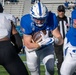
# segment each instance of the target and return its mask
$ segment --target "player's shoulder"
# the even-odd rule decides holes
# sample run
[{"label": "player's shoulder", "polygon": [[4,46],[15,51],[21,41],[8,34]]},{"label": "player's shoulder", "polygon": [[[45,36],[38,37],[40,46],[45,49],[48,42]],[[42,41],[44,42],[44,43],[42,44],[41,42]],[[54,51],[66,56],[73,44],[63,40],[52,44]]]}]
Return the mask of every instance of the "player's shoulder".
[{"label": "player's shoulder", "polygon": [[21,18],[21,24],[22,22],[29,25],[30,25],[32,21],[31,18],[30,14],[25,14],[27,15],[23,15]]},{"label": "player's shoulder", "polygon": [[8,19],[13,20],[11,19],[15,18],[13,14],[5,13],[0,13],[2,15],[3,15]]},{"label": "player's shoulder", "polygon": [[[50,11],[49,10],[48,16],[48,20],[54,20],[56,19],[56,14]],[[54,21],[52,21],[52,22],[53,22]]]},{"label": "player's shoulder", "polygon": [[4,20],[8,20],[5,15],[6,14],[0,13],[0,21],[4,22]]},{"label": "player's shoulder", "polygon": [[2,14],[6,16],[10,16],[11,17],[15,15],[9,13],[3,12]]},{"label": "player's shoulder", "polygon": [[4,15],[0,13],[0,21],[6,19],[5,15]]},{"label": "player's shoulder", "polygon": [[0,18],[3,17],[5,17],[5,15],[1,13],[0,14]]},{"label": "player's shoulder", "polygon": [[49,12],[49,16],[56,16],[56,14],[54,12],[50,11]]},{"label": "player's shoulder", "polygon": [[27,15],[23,15],[21,18],[21,25],[26,26],[30,26],[32,21],[31,18],[30,14],[25,14]]},{"label": "player's shoulder", "polygon": [[30,18],[30,14],[25,14],[27,15],[24,15],[20,18],[23,19],[29,19]]},{"label": "player's shoulder", "polygon": [[10,21],[4,16],[6,15],[0,14],[0,25],[2,28],[2,25],[5,26],[9,25],[10,27]]},{"label": "player's shoulder", "polygon": [[[49,11],[47,20],[49,24],[50,22],[52,24],[54,21],[58,20],[57,19],[55,13],[54,13],[50,11]],[[51,20],[52,21],[50,21],[50,20]]]}]

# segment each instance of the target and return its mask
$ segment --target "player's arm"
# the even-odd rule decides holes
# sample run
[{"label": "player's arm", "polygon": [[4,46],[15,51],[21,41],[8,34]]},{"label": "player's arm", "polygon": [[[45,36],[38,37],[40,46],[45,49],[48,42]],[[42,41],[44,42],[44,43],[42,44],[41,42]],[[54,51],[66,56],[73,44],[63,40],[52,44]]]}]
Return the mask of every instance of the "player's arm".
[{"label": "player's arm", "polygon": [[17,31],[13,22],[14,21],[11,21],[12,29],[12,33],[13,35],[18,33],[18,31]]},{"label": "player's arm", "polygon": [[52,32],[53,36],[56,38],[55,43],[58,45],[62,45],[63,43],[63,39],[58,29],[59,28],[55,28]]},{"label": "player's arm", "polygon": [[25,35],[24,33],[23,37],[23,41],[25,46],[29,49],[39,48],[39,47],[38,43],[36,43],[32,40],[32,36],[30,35]]},{"label": "player's arm", "polygon": [[16,29],[16,28],[13,22],[11,21],[12,28],[11,31],[11,40],[14,45],[15,49],[16,48],[18,54],[20,52],[23,46],[23,44],[22,39],[20,35]]}]

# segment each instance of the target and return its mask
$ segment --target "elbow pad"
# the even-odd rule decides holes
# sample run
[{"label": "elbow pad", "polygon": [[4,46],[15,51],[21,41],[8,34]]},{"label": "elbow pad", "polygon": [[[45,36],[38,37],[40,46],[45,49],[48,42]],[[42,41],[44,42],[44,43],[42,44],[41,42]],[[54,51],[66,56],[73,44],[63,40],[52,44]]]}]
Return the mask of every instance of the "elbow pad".
[{"label": "elbow pad", "polygon": [[20,35],[18,34],[20,33],[15,33],[17,34],[12,35],[10,38],[12,42],[13,43],[15,48],[17,49],[17,53],[21,52],[21,50],[23,46],[22,39]]}]

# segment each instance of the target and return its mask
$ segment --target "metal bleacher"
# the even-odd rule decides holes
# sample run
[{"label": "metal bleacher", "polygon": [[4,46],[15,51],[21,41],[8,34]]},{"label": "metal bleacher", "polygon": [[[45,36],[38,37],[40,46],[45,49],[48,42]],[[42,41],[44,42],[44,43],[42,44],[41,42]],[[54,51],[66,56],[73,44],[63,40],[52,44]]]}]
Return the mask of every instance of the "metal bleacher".
[{"label": "metal bleacher", "polygon": [[[53,12],[56,13],[57,16],[57,7],[60,5],[64,5],[65,0],[41,0],[41,2],[45,4],[48,8],[48,10]],[[71,10],[66,10],[66,13],[64,13],[68,16],[71,16]],[[66,0],[70,2],[75,2],[75,0]]]},{"label": "metal bleacher", "polygon": [[14,15],[16,16],[14,17],[19,17],[20,19],[23,13],[24,3],[25,3],[24,0],[19,0],[21,1],[14,3],[16,2],[8,3],[5,2],[4,7],[4,12],[10,13]]},{"label": "metal bleacher", "polygon": [[[16,16],[17,17],[21,18],[22,15],[29,13],[30,9],[30,7],[34,4],[31,4],[31,0],[19,0],[19,2],[15,3],[6,3],[4,4],[4,8],[5,12],[10,13]],[[64,4],[65,0],[39,0],[46,5],[49,11],[51,10],[53,12],[57,14],[57,9],[58,5]],[[70,10],[66,10],[66,15],[69,16],[70,16],[71,11]],[[69,0],[69,2],[73,1],[72,2],[76,0]]]}]

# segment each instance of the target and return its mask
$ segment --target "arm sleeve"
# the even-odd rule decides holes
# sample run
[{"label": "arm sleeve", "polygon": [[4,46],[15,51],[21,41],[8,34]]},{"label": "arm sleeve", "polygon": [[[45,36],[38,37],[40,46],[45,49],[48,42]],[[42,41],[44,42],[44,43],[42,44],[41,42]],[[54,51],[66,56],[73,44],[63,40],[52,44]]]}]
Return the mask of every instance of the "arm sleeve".
[{"label": "arm sleeve", "polygon": [[26,16],[23,16],[21,19],[20,23],[21,27],[21,30],[23,34],[25,34],[30,35],[32,31],[31,24],[30,20],[29,22],[30,18]]},{"label": "arm sleeve", "polygon": [[15,33],[17,34],[11,35],[11,40],[14,45],[15,49],[16,47],[17,53],[21,52],[21,50],[23,47],[22,39],[20,35],[18,34],[20,33]]}]

